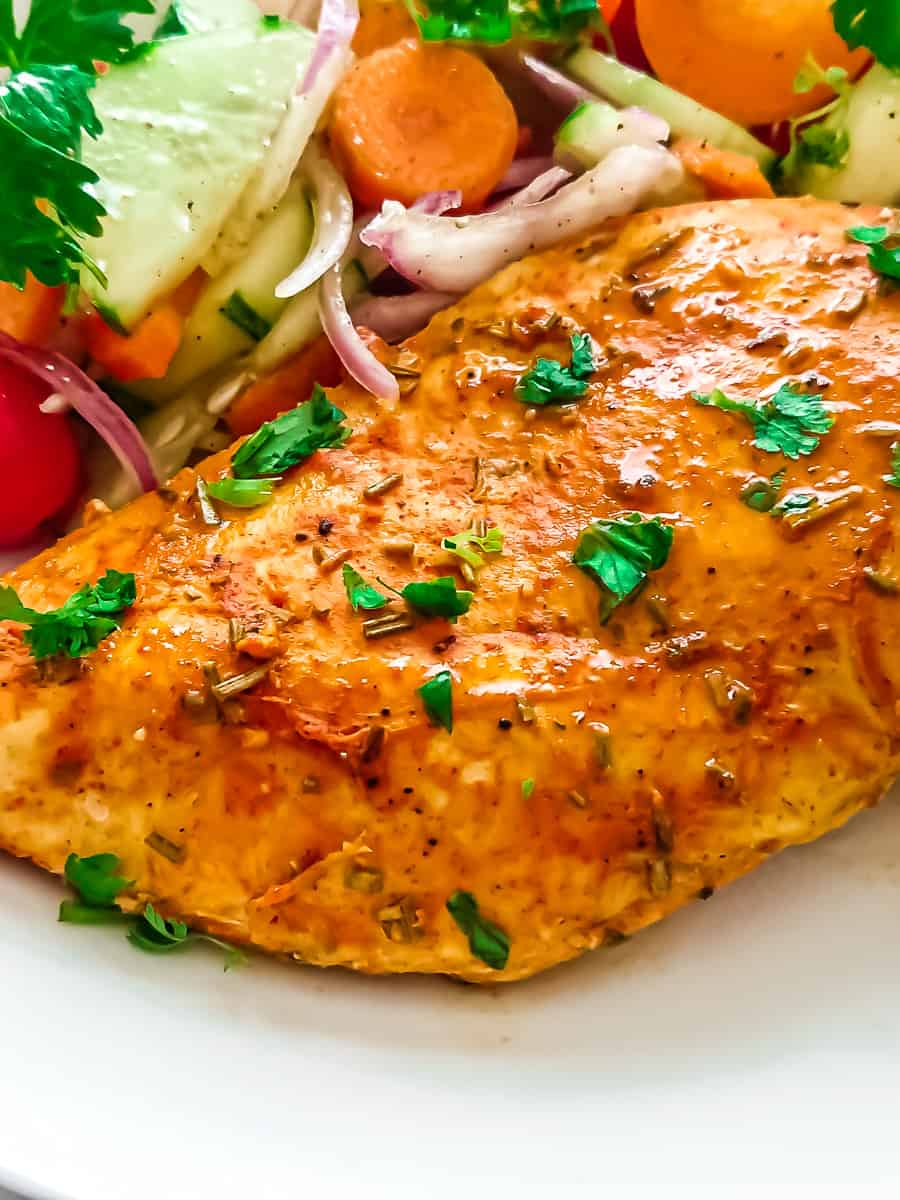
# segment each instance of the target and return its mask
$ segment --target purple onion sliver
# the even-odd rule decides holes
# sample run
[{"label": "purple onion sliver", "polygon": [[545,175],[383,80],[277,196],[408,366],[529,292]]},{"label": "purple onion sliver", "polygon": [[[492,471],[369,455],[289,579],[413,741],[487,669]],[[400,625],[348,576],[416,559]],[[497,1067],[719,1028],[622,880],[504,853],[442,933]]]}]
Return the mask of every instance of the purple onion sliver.
[{"label": "purple onion sliver", "polygon": [[424,328],[436,313],[448,307],[458,299],[457,294],[424,291],[401,296],[367,298],[353,309],[353,320],[355,325],[368,328],[389,343],[401,341]]},{"label": "purple onion sliver", "polygon": [[359,22],[360,14],[357,0],[323,0],[318,25],[316,45],[301,84],[300,91],[304,96],[311,91],[322,68],[334,50],[346,48],[351,42]]},{"label": "purple onion sliver", "polygon": [[534,56],[526,54],[522,56],[521,62],[527,73],[541,92],[553,101],[573,111],[579,104],[596,100],[597,96],[586,89],[555,68]]},{"label": "purple onion sliver", "polygon": [[528,185],[554,165],[553,158],[549,156],[538,156],[518,159],[514,161],[499,182],[494,190],[494,196],[499,196],[512,191],[516,191]]},{"label": "purple onion sliver", "polygon": [[363,342],[347,310],[342,291],[340,267],[335,267],[325,274],[319,285],[319,312],[324,332],[340,360],[348,372],[357,383],[378,398],[399,400],[399,387],[396,379]]},{"label": "purple onion sliver", "polygon": [[537,177],[526,187],[512,195],[495,207],[492,211],[498,211],[518,208],[537,203],[546,198],[572,179],[572,173],[560,166],[554,166]]},{"label": "purple onion sliver", "polygon": [[56,352],[27,346],[0,332],[0,356],[22,367],[47,384],[53,394],[59,394],[108,445],[124,468],[134,476],[143,491],[153,490],[159,484],[147,448],[137,428],[113,400],[75,364]]},{"label": "purple onion sliver", "polygon": [[418,198],[411,207],[411,211],[421,212],[425,215],[434,216],[439,216],[449,211],[459,208],[462,203],[462,192],[458,190],[448,190],[428,193]]}]

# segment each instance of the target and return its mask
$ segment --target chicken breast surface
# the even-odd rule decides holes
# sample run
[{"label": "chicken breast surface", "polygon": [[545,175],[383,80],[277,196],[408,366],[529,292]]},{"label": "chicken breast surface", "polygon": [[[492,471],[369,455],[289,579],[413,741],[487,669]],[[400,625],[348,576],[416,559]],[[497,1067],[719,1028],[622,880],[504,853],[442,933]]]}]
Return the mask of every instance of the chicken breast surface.
[{"label": "chicken breast surface", "polygon": [[[844,229],[876,220],[877,213],[799,201],[721,203],[648,213],[509,268],[384,359],[403,371],[398,403],[378,402],[350,384],[331,393],[353,428],[352,439],[290,471],[270,505],[205,526],[194,499],[195,473],[87,526],[8,578],[28,605],[49,608],[110,568],[137,574],[138,600],[119,631],[71,669],[35,668],[12,625],[0,637],[0,845],[58,874],[69,853],[115,852],[135,884],[123,904],[134,911],[148,900],[197,927],[310,963],[377,972],[445,972],[478,982],[519,979],[632,933],[741,875],[784,846],[814,839],[878,800],[898,770],[897,703],[900,693],[900,568],[894,539],[898,491],[888,485],[892,438],[900,439],[900,298],[882,285]],[[457,624],[418,618],[414,628],[369,641],[346,598],[339,568],[346,556],[367,579],[397,586],[451,572],[439,543],[482,519],[504,531],[505,550],[480,569],[474,603]],[[571,561],[580,532],[594,520],[631,512],[658,515],[675,531],[669,561],[603,626],[600,588]],[[787,382],[821,395],[835,423],[815,452],[796,461],[754,448],[750,421],[692,399],[713,389],[752,402]],[[590,331],[598,364],[586,396],[573,407],[531,410],[514,395],[515,380],[542,355],[568,361],[571,332]],[[460,889],[510,940],[509,966],[498,972],[474,954],[445,904]],[[780,498],[813,488],[817,503],[797,520],[752,508],[740,497],[750,480],[784,471]],[[199,704],[210,662],[224,679],[266,662],[268,675],[219,714]],[[443,667],[453,671],[454,732],[430,724],[416,689]],[[202,464],[207,480],[226,473],[229,453]],[[364,490],[396,473],[403,480],[373,499]]]}]

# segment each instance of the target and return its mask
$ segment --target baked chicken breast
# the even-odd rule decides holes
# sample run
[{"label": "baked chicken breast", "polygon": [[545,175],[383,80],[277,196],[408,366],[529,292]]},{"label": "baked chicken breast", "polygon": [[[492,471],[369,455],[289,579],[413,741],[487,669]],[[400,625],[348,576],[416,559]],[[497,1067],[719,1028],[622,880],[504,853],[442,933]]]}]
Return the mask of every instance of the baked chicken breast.
[{"label": "baked chicken breast", "polygon": [[[377,401],[350,383],[330,393],[353,435],[286,472],[270,503],[248,510],[219,505],[220,524],[207,524],[194,472],[83,528],[7,578],[25,604],[46,611],[111,569],[136,575],[137,601],[95,650],[79,659],[34,661],[21,624],[0,625],[0,845],[59,874],[69,854],[116,853],[131,885],[121,902],[131,912],[148,902],[192,926],[308,963],[374,972],[439,972],[479,982],[514,981],[624,937],[745,873],[782,847],[814,839],[878,800],[897,773],[900,681],[900,572],[896,543],[900,425],[900,300],[844,231],[886,216],[807,201],[750,201],[651,211],[510,267],[383,358],[401,378],[399,402]],[[456,623],[402,602],[354,612],[341,573],[347,563],[381,596],[446,575],[475,595]],[[228,474],[231,451],[198,468],[207,482]]]}]

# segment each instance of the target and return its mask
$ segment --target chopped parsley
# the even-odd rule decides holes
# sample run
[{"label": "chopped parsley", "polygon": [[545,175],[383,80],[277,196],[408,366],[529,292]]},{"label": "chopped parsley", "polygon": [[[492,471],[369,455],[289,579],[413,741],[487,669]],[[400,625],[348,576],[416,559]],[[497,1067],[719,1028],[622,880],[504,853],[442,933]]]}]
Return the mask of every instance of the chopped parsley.
[{"label": "chopped parsley", "polygon": [[354,611],[364,610],[372,611],[385,607],[388,602],[388,597],[366,582],[362,575],[349,563],[345,563],[343,567],[343,581],[348,599]]},{"label": "chopped parsley", "polygon": [[264,504],[274,496],[274,487],[281,482],[280,477],[249,479],[226,478],[208,483],[205,488],[209,496],[230,506],[241,508],[253,508]]},{"label": "chopped parsley", "polygon": [[835,29],[852,50],[861,46],[869,49],[880,63],[892,70],[900,70],[900,0],[834,0],[831,6]]},{"label": "chopped parsley", "polygon": [[73,853],[68,856],[65,865],[65,878],[78,895],[81,903],[88,908],[119,909],[116,900],[119,894],[134,883],[118,873],[121,865],[117,856],[105,852],[83,858]]},{"label": "chopped parsley", "polygon": [[754,445],[765,452],[782,453],[794,460],[814,452],[819,444],[819,436],[828,432],[834,424],[834,418],[829,415],[823,404],[821,395],[797,392],[789,385],[783,385],[770,399],[757,403],[733,400],[718,389],[709,394],[694,393],[694,398],[699,404],[742,415],[751,423],[755,432]]},{"label": "chopped parsley", "polygon": [[527,801],[531,798],[535,790],[535,780],[531,778],[522,781],[521,786],[521,790],[522,798]]},{"label": "chopped parsley", "polygon": [[850,135],[845,129],[834,129],[822,124],[815,124],[799,133],[797,143],[797,156],[807,163],[826,166],[837,169],[845,165],[850,149]]},{"label": "chopped parsley", "polygon": [[674,538],[674,531],[657,517],[648,518],[639,513],[629,513],[617,518],[595,521],[581,533],[572,561],[601,587],[604,595],[601,607],[601,620],[605,623],[620,604],[633,597],[646,581],[650,573],[661,568],[667,561]]},{"label": "chopped parsley", "polygon": [[588,382],[596,367],[590,335],[585,333],[571,335],[571,363],[567,366],[554,359],[539,357],[534,366],[520,378],[516,386],[516,395],[525,404],[536,407],[574,402],[584,396],[588,387]]},{"label": "chopped parsley", "polygon": [[885,483],[889,486],[896,488],[900,488],[900,440],[892,443],[890,448],[891,460],[890,458],[891,468],[890,473],[883,477]]},{"label": "chopped parsley", "polygon": [[296,408],[265,424],[237,450],[232,459],[232,472],[239,479],[271,477],[301,462],[320,449],[342,446],[351,435],[351,430],[344,425],[345,414],[330,402],[322,388],[316,385],[310,399]]},{"label": "chopped parsley", "polygon": [[442,617],[454,622],[462,615],[468,612],[474,597],[474,592],[457,588],[456,582],[452,577],[446,576],[431,581],[410,583],[403,588],[400,594],[410,607],[423,615],[431,617]]},{"label": "chopped parsley", "polygon": [[452,673],[446,669],[441,671],[416,690],[417,694],[421,697],[425,711],[431,723],[452,732],[453,726]]},{"label": "chopped parsley", "polygon": [[775,518],[787,516],[796,513],[805,512],[819,504],[818,497],[813,493],[798,491],[792,491],[776,503],[770,511],[770,515]]},{"label": "chopped parsley", "polygon": [[211,942],[225,952],[225,970],[247,961],[240,949],[210,935],[193,932],[180,920],[163,918],[149,902],[141,916],[125,914],[117,903],[117,897],[134,883],[120,875],[121,863],[116,855],[106,853],[82,858],[75,854],[69,855],[65,865],[66,879],[79,896],[76,902],[65,900],[60,904],[59,922],[84,925],[122,924],[127,927],[127,939],[132,946],[150,953],[164,953],[197,941]]},{"label": "chopped parsley", "polygon": [[475,570],[485,566],[484,554],[500,554],[503,550],[503,535],[501,530],[497,527],[488,529],[484,535],[480,535],[474,530],[468,530],[449,538],[444,538],[440,544],[443,549],[457,556]]},{"label": "chopped parsley", "polygon": [[75,658],[84,656],[97,648],[101,641],[120,628],[120,616],[136,602],[135,575],[110,570],[93,586],[87,584],[80,588],[59,608],[41,613],[23,605],[12,587],[0,585],[0,619],[25,624],[24,639],[37,661],[57,655]]},{"label": "chopped parsley", "polygon": [[456,891],[447,899],[446,908],[463,934],[467,936],[471,953],[494,970],[502,970],[507,966],[510,950],[510,940],[505,931],[485,918],[480,913],[478,902],[472,894],[464,891]]},{"label": "chopped parsley", "polygon": [[847,229],[847,238],[869,246],[868,261],[873,270],[885,277],[895,280],[900,280],[900,244],[894,244],[898,237],[886,226],[862,226]]},{"label": "chopped parsley", "polygon": [[488,44],[502,44],[518,36],[535,40],[571,42],[584,30],[595,29],[605,33],[606,27],[595,0],[460,0],[405,0],[424,41],[467,41]]},{"label": "chopped parsley", "polygon": [[782,470],[772,474],[771,478],[758,477],[750,480],[740,493],[740,498],[746,506],[758,512],[770,512],[776,504],[780,490],[783,484],[786,472]]},{"label": "chopped parsley", "polygon": [[80,238],[102,233],[100,219],[106,212],[92,190],[99,177],[79,160],[83,135],[96,138],[103,131],[89,95],[96,81],[96,62],[119,63],[134,53],[134,34],[122,20],[129,13],[153,13],[152,0],[34,0],[25,27],[19,32],[8,0],[0,9],[0,64],[12,72],[0,86],[0,184],[4,199],[4,234],[0,248],[0,279],[23,288],[28,270],[47,286],[75,285],[84,266],[102,280],[102,273],[83,249]]},{"label": "chopped parsley", "polygon": [[256,342],[261,342],[272,329],[271,322],[261,315],[246,299],[240,291],[234,291],[226,302],[218,311],[235,326]]}]

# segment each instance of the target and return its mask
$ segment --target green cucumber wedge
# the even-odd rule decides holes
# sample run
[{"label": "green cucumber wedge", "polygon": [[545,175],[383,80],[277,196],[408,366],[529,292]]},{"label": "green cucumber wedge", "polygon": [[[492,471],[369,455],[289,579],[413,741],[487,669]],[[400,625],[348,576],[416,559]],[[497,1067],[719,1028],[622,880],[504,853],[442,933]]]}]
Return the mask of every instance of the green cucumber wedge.
[{"label": "green cucumber wedge", "polygon": [[664,119],[675,135],[700,139],[720,148],[752,156],[766,173],[773,167],[777,155],[744,128],[651,77],[624,64],[609,56],[588,48],[580,48],[565,60],[564,69],[567,74],[602,98],[620,107],[634,106],[642,108]]}]

